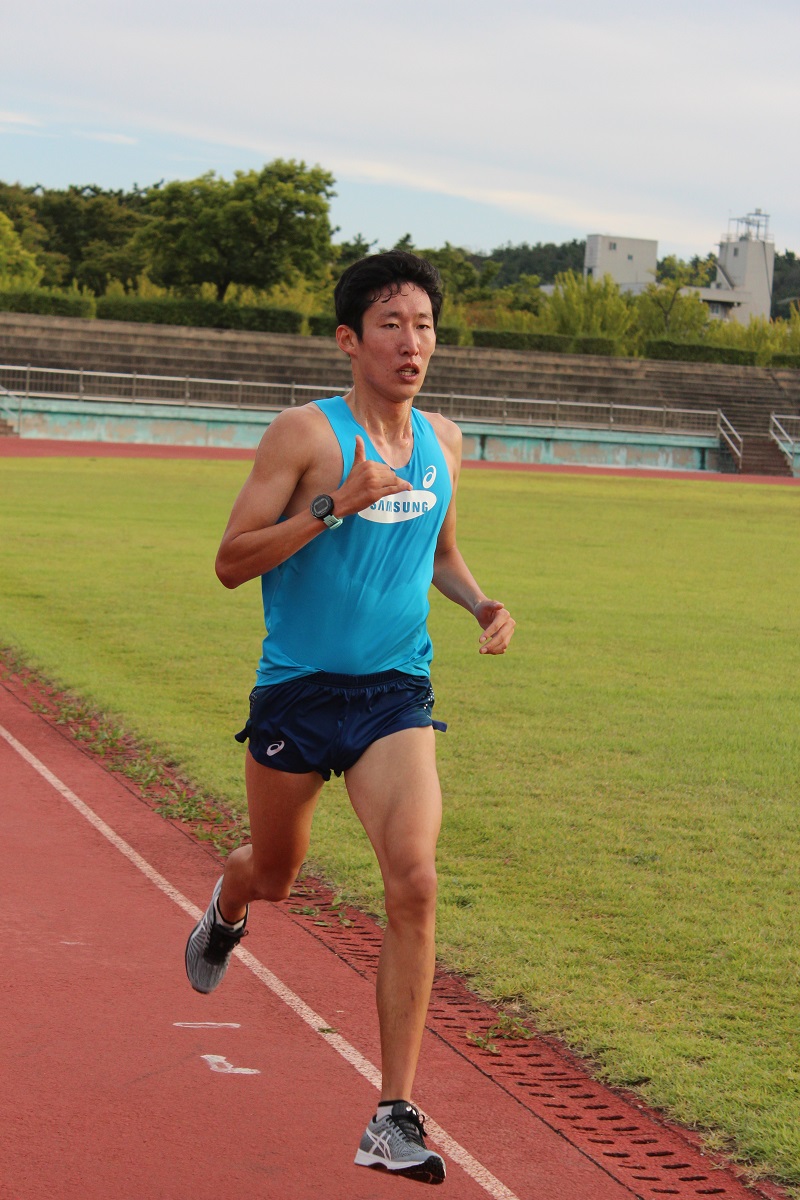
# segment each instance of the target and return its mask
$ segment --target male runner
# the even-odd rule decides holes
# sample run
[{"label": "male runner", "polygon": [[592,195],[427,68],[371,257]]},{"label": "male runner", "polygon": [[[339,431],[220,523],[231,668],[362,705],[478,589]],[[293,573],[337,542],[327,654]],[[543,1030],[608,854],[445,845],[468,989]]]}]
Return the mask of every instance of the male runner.
[{"label": "male runner", "polygon": [[424,1145],[422,1118],[410,1100],[433,978],[436,886],[435,853],[441,818],[441,796],[435,760],[433,702],[429,673],[432,649],[426,625],[430,584],[474,615],[480,627],[479,653],[503,654],[515,625],[502,603],[488,599],[471,575],[456,544],[455,492],[460,465],[461,432],[453,422],[412,408],[432,354],[442,298],[438,274],[428,262],[406,252],[394,251],[364,258],[346,270],[336,287],[337,343],[351,359],[354,387],[346,394],[279,413],[263,436],[250,474],[235,503],[215,562],[219,579],[229,589],[260,576],[267,632],[243,739],[250,737],[245,770],[252,842],[231,853],[205,914],[190,936],[186,952],[187,974],[196,990],[208,993],[218,985],[244,929],[250,901],[286,899],[307,853],[314,807],[330,773],[343,774],[350,800],[374,848],[384,881],[387,924],[379,962],[377,997],[382,1057],[382,1098],[357,1150],[355,1162],[433,1184],[444,1181],[445,1162]]}]

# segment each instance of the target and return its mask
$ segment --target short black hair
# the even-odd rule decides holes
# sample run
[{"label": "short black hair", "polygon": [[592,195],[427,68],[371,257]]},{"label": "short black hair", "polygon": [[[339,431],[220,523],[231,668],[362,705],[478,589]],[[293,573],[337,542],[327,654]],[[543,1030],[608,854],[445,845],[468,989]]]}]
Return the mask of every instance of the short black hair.
[{"label": "short black hair", "polygon": [[363,330],[363,314],[388,288],[390,296],[397,294],[404,283],[410,283],[426,291],[431,303],[434,331],[437,326],[443,300],[442,281],[436,268],[425,259],[404,250],[393,250],[363,257],[347,268],[339,279],[334,292],[335,311],[338,324],[350,327],[360,340]]}]

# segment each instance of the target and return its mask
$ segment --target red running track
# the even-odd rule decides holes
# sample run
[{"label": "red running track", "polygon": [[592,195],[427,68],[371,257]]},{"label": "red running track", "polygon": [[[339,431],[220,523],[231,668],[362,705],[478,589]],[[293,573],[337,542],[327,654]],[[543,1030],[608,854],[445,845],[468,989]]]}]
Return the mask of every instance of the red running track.
[{"label": "red running track", "polygon": [[[220,869],[210,852],[138,801],[128,788],[5,688],[0,686],[0,769],[4,855],[4,959],[0,1192],[4,1200],[106,1200],[113,1197],[218,1200],[236,1195],[273,1200],[380,1200],[412,1185],[351,1165],[360,1136],[377,1098],[378,1038],[372,986],[274,905],[260,905],[251,918],[252,931],[220,990],[207,998],[194,993],[183,974],[184,945],[199,908],[205,906]],[[432,1140],[447,1155],[449,1194],[461,1200],[567,1200],[623,1200],[633,1194],[517,1103],[443,1042],[427,1033],[417,1099],[436,1126]]]},{"label": "red running track", "polygon": [[[279,905],[258,905],[251,916],[251,931],[218,992],[204,998],[190,988],[182,966],[186,938],[219,875],[219,863],[209,849],[153,811],[129,785],[24,702],[19,690],[3,682],[0,686],[0,830],[3,840],[4,978],[2,992],[0,1195],[4,1200],[221,1200],[240,1195],[256,1200],[379,1200],[413,1185],[351,1165],[359,1137],[377,1099],[378,1033],[371,982]],[[493,1059],[483,1068],[434,1029],[426,1031],[416,1099],[428,1115],[431,1140],[447,1157],[449,1194],[457,1200],[654,1200],[663,1195],[744,1200],[779,1194],[772,1189],[749,1192],[733,1172],[709,1161],[690,1140],[585,1076],[577,1066],[527,1045],[526,1058],[545,1058],[537,1083],[524,1082]],[[518,1082],[532,1091],[513,1094]]]}]

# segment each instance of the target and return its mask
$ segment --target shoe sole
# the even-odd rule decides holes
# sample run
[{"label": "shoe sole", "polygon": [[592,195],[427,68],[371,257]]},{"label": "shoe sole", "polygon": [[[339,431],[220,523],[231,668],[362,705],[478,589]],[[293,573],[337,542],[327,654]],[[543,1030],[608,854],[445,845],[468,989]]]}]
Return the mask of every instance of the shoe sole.
[{"label": "shoe sole", "polygon": [[434,1185],[443,1183],[445,1179],[445,1167],[443,1162],[437,1155],[432,1155],[422,1163],[418,1163],[407,1166],[394,1166],[387,1164],[386,1160],[359,1150],[354,1161],[358,1165],[416,1181]]}]

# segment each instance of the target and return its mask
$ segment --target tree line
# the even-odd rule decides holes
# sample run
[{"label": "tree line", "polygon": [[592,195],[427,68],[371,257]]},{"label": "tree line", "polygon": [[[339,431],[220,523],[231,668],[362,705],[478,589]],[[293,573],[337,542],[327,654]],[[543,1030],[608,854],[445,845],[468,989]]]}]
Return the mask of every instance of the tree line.
[{"label": "tree line", "polygon": [[[290,307],[308,318],[332,313],[332,285],[343,267],[381,246],[362,237],[338,242],[329,212],[336,182],[330,171],[298,161],[277,159],[258,170],[237,171],[230,180],[209,172],[191,181],[169,181],[127,191],[75,185],[61,190],[0,182],[0,292],[21,288],[77,291],[95,297],[201,297],[222,302]],[[731,331],[730,323],[709,321],[706,305],[685,289],[705,284],[714,274],[714,255],[686,263],[670,257],[659,262],[657,277],[639,298],[621,294],[611,280],[583,279],[584,242],[504,244],[483,255],[454,246],[416,247],[408,234],[397,245],[423,253],[437,265],[444,279],[446,300],[442,319],[447,339],[469,342],[477,329],[612,338],[623,353],[638,353],[647,339],[707,340],[800,352],[800,261],[792,251],[776,255],[772,321]]]}]

